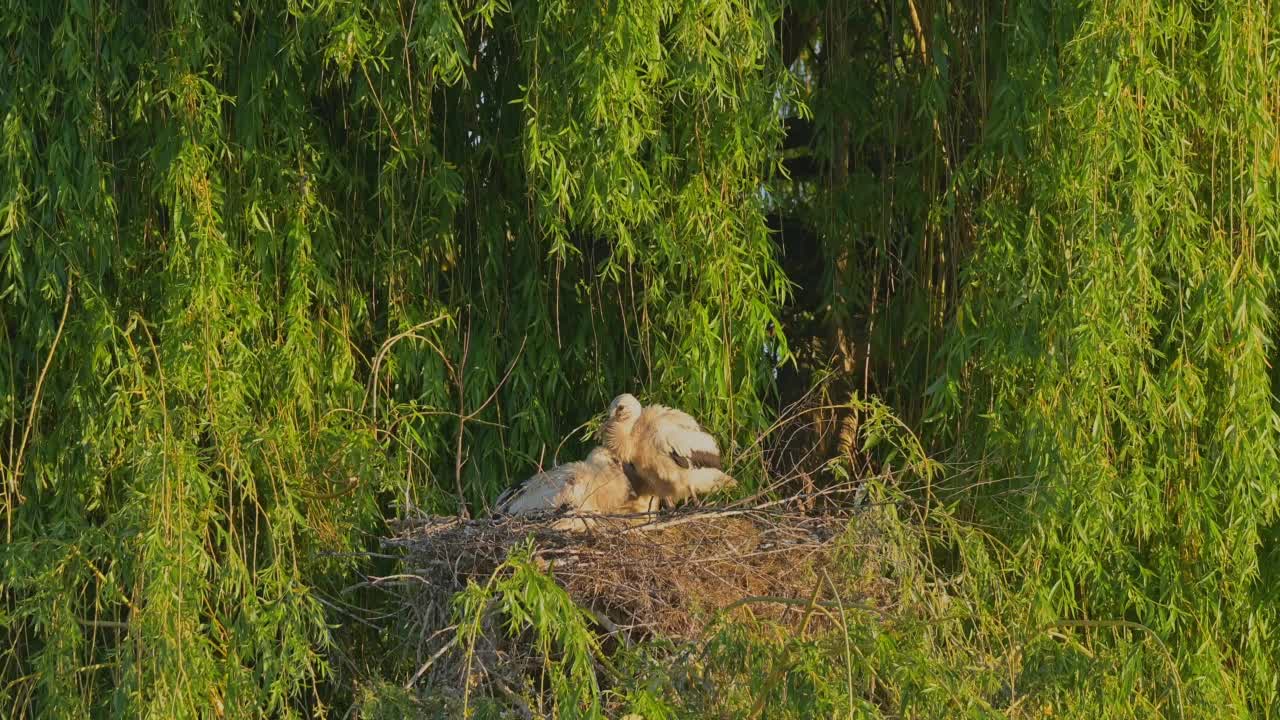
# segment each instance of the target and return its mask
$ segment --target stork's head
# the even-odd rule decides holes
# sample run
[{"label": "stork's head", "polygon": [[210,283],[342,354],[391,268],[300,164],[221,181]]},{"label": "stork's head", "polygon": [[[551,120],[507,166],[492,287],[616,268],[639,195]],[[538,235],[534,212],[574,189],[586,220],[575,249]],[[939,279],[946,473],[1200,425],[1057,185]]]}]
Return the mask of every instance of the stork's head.
[{"label": "stork's head", "polygon": [[642,407],[636,397],[628,393],[624,393],[614,398],[609,407],[608,414],[608,420],[615,420],[619,422],[625,422],[639,417]]},{"label": "stork's head", "polygon": [[604,444],[612,450],[621,460],[628,460],[629,437],[632,429],[640,416],[642,407],[637,399],[629,393],[624,393],[614,398],[607,411],[607,415],[601,428],[601,438]]}]

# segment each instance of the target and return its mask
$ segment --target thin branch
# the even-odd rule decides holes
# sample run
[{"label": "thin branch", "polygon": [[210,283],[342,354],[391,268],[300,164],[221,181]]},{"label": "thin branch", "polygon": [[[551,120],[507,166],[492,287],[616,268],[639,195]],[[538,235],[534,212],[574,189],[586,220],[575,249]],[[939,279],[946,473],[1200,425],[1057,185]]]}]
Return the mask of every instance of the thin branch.
[{"label": "thin branch", "polygon": [[[18,449],[16,460],[12,466],[10,474],[11,496],[19,504],[25,501],[20,489],[20,481],[27,445],[36,419],[45,380],[64,330],[69,311],[73,287],[74,273],[68,273],[67,284],[61,316],[55,335],[36,383],[31,406]],[[6,543],[12,543],[12,513],[15,502],[6,502]]]},{"label": "thin branch", "polygon": [[458,387],[458,427],[455,442],[455,487],[458,505],[458,514],[460,518],[468,519],[469,515],[463,490],[462,481],[462,472],[464,464],[463,453],[463,444],[465,424],[469,418],[465,412],[465,404],[466,372],[470,343],[472,323],[470,311],[468,311],[467,322],[467,329],[463,344],[462,356],[455,382]]},{"label": "thin branch", "polygon": [[449,318],[445,312],[436,317],[419,323],[393,336],[384,342],[375,356],[371,369],[369,388],[366,392],[366,399],[372,394],[374,416],[377,416],[377,383],[382,361],[393,345],[400,340],[409,337],[420,340],[428,344],[439,355],[452,376],[454,371],[443,351],[429,338],[416,333],[421,330],[436,324]]},{"label": "thin branch", "polygon": [[[445,644],[426,661],[403,686],[405,690],[411,689],[416,682],[422,677],[439,658],[456,645],[456,636],[455,639]],[[436,635],[449,630],[456,629],[456,624],[437,631]]]},{"label": "thin branch", "polygon": [[527,333],[523,339],[516,356],[511,363],[503,377],[485,401],[474,411],[467,415],[465,419],[469,421],[473,419],[489,405],[509,379],[525,348],[527,341]]},{"label": "thin branch", "polygon": [[1066,619],[1052,622],[1043,626],[1040,630],[1045,631],[1057,628],[1079,628],[1083,629],[1098,628],[1140,630],[1155,641],[1172,670],[1171,674],[1179,702],[1179,716],[1185,719],[1185,698],[1180,677],[1179,666],[1168,646],[1160,636],[1151,628],[1139,622],[1124,620],[1103,619],[1099,620],[1078,620]]},{"label": "thin branch", "polygon": [[129,627],[129,623],[120,621],[96,620],[77,618],[78,623],[87,627],[98,629],[127,630]]}]

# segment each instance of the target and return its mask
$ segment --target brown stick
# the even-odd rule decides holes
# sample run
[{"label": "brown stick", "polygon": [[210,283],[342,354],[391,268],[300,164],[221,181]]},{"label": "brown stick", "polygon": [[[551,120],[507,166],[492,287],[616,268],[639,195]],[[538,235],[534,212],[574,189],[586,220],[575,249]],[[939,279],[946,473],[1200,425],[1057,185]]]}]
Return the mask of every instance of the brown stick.
[{"label": "brown stick", "polygon": [[455,487],[458,503],[458,516],[464,519],[469,519],[469,515],[462,486],[462,470],[464,465],[463,454],[463,442],[465,422],[470,418],[465,411],[465,403],[466,371],[471,333],[471,317],[468,311],[467,330],[463,344],[462,355],[456,379],[459,394],[458,427],[455,445]]},{"label": "brown stick", "polygon": [[40,403],[43,386],[55,352],[62,336],[68,315],[72,292],[74,274],[68,274],[64,303],[60,320],[56,333],[36,383],[31,406],[18,450],[16,460],[11,469],[10,478],[11,491],[10,497],[14,498],[14,502],[6,502],[6,542],[12,542],[12,515],[14,504],[24,502],[19,483],[27,445]]},{"label": "brown stick", "polygon": [[[406,683],[403,688],[409,691],[422,675],[446,652],[454,647],[456,643],[456,639],[446,643],[424,663]],[[456,626],[451,626],[440,631],[437,631],[436,635],[448,630],[456,629]]]}]

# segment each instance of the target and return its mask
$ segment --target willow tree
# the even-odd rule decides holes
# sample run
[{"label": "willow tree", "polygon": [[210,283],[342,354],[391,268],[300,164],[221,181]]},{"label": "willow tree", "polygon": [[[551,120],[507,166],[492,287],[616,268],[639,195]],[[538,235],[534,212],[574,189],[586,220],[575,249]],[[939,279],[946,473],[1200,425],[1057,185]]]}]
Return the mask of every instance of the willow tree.
[{"label": "willow tree", "polygon": [[[581,450],[593,416],[622,388],[690,408],[736,449],[768,422],[769,404],[806,392],[813,372],[834,369],[844,391],[877,392],[963,470],[908,496],[936,518],[975,520],[998,569],[924,542],[920,556],[987,593],[984,621],[946,631],[953,647],[928,662],[884,653],[874,675],[903,708],[868,692],[883,713],[918,714],[940,667],[956,677],[1000,654],[1001,672],[967,686],[967,707],[1014,714],[1013,688],[1038,687],[1070,713],[1274,715],[1278,696],[1274,585],[1280,577],[1275,349],[1280,6],[1267,2],[952,3],[944,0],[621,2],[75,2],[60,6],[9,1],[0,20],[7,55],[0,71],[0,523],[0,707],[7,716],[247,717],[323,714],[358,663],[332,628],[359,625],[341,589],[382,520],[412,508],[475,513],[510,479]],[[894,628],[876,628],[868,642],[888,648]],[[932,634],[910,646],[938,652]]]},{"label": "willow tree", "polygon": [[1260,561],[1280,507],[1280,470],[1274,386],[1276,269],[1280,254],[1280,129],[1275,102],[1280,95],[1279,6],[1246,2],[1213,4],[1121,2],[1026,16],[1032,31],[1015,32],[1008,42],[1008,89],[995,97],[983,172],[989,184],[979,212],[979,238],[949,351],[956,388],[966,384],[972,394],[943,393],[949,403],[977,421],[988,452],[1002,462],[992,480],[1018,475],[980,492],[988,519],[1011,497],[1034,618],[1132,621],[1174,646],[1190,715],[1211,711],[1238,717],[1268,716],[1279,708],[1273,575]]},{"label": "willow tree", "polygon": [[761,351],[785,289],[765,223],[760,188],[775,159],[789,80],[772,46],[776,8],[767,3],[211,2],[177,0],[165,3],[5,4],[0,30],[7,51],[0,75],[0,299],[5,337],[0,355],[5,543],[0,551],[0,706],[6,716],[240,717],[321,712],[330,665],[328,624],[344,619],[333,590],[379,520],[411,504],[441,511],[475,510],[514,477],[582,449],[581,427],[624,388],[687,406],[731,439],[758,427],[771,364]]},{"label": "willow tree", "polygon": [[[1130,714],[1269,716],[1280,710],[1280,665],[1275,629],[1280,527],[1275,308],[1280,250],[1279,5],[1251,2],[956,3],[908,0],[901,2],[789,3],[780,43],[803,78],[814,121],[794,120],[787,141],[794,186],[777,218],[786,268],[803,288],[787,311],[794,348],[809,334],[813,357],[835,357],[849,386],[880,392],[968,472],[954,472],[939,493],[1007,550],[1003,588],[1015,602],[1022,687],[1044,667],[1066,668],[1078,642],[1102,658],[1057,691],[1062,712],[1091,716]],[[1118,665],[1141,668],[1139,682],[1113,681]],[[1070,635],[1056,650],[1046,635]]]}]

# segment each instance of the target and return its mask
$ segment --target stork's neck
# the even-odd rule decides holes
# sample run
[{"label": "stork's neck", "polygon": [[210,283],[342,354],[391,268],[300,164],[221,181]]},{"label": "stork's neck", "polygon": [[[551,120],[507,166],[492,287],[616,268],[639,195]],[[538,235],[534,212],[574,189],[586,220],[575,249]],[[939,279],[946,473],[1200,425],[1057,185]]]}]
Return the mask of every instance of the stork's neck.
[{"label": "stork's neck", "polygon": [[604,428],[604,445],[622,462],[629,462],[633,459],[632,452],[633,446],[632,435],[635,422],[633,418],[630,422],[609,421]]}]

